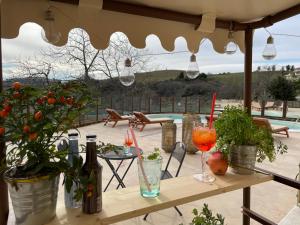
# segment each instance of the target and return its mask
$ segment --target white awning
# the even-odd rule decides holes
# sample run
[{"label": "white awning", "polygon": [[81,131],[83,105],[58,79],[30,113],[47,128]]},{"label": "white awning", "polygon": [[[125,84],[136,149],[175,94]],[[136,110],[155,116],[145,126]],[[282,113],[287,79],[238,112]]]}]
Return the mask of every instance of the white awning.
[{"label": "white awning", "polygon": [[[145,40],[148,35],[153,34],[158,36],[162,45],[166,50],[170,51],[174,50],[174,43],[176,38],[181,36],[186,39],[189,50],[197,52],[202,39],[207,38],[211,41],[215,50],[220,53],[224,53],[224,47],[228,41],[228,29],[216,28],[216,20],[233,21],[243,23],[251,21],[257,21],[269,15],[271,15],[293,6],[299,4],[300,0],[210,0],[208,1],[192,0],[124,0],[116,2],[124,2],[193,15],[202,15],[202,20],[199,20],[199,27],[195,30],[195,25],[183,22],[162,19],[107,10],[103,9],[103,0],[79,0],[79,4],[71,4],[45,0],[2,0],[1,7],[1,26],[2,38],[14,38],[18,36],[19,29],[21,25],[27,22],[34,22],[42,26],[45,30],[48,29],[45,19],[45,12],[50,5],[55,17],[55,27],[62,34],[62,38],[56,45],[60,46],[66,44],[68,37],[69,31],[74,28],[81,28],[87,31],[90,36],[91,41],[95,48],[103,49],[108,46],[110,37],[113,33],[119,31],[126,34],[131,44],[138,48],[145,48]],[[244,49],[244,31],[236,31],[233,35],[242,52]],[[76,0],[56,0],[59,1],[76,2]]]}]

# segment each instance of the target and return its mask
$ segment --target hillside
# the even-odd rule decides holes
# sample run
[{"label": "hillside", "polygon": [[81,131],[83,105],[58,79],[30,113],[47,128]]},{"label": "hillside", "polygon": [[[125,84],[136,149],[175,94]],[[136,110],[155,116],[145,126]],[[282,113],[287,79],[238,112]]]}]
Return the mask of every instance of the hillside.
[{"label": "hillside", "polygon": [[[155,71],[135,74],[136,76],[136,82],[141,83],[157,82],[176,79],[180,74],[181,73],[186,71],[178,70],[161,70],[159,71]],[[244,72],[239,72],[235,73],[213,74],[209,74],[207,77],[208,80],[224,82],[243,82],[244,77],[243,76]],[[269,78],[274,76],[275,77],[281,75],[281,71],[266,71],[260,72],[254,71],[253,74],[253,81],[256,80],[268,77]]]},{"label": "hillside", "polygon": [[[94,96],[112,96],[116,97],[133,96],[164,96],[166,97],[175,96],[179,97],[196,96],[210,97],[212,92],[217,92],[219,96],[225,99],[241,99],[243,95],[244,83],[244,78],[243,73],[212,74],[206,75],[202,73],[199,77],[194,80],[185,79],[183,71],[177,70],[162,71],[156,71],[136,74],[136,82],[130,87],[123,87],[118,80],[118,78],[102,80],[89,80],[87,84]],[[252,86],[253,96],[255,98],[261,95],[261,93],[266,93],[266,89],[270,81],[276,77],[281,75],[281,71],[270,71],[268,72],[253,72]],[[27,85],[42,86],[43,79],[26,79],[24,78],[19,81]],[[4,87],[9,85],[15,80],[6,80]]]},{"label": "hillside", "polygon": [[153,82],[169,80],[174,79],[179,76],[180,73],[184,71],[178,70],[161,70],[159,71],[148,72],[142,73],[137,73],[135,74],[136,78],[136,82],[146,83]]}]

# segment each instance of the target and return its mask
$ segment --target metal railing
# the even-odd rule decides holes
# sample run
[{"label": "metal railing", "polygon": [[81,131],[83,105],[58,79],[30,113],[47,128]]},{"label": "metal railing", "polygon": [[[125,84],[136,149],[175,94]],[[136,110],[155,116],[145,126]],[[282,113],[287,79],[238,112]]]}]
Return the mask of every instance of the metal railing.
[{"label": "metal railing", "polygon": [[[151,96],[108,96],[104,97],[100,97],[93,100],[88,106],[88,112],[80,117],[75,126],[82,126],[94,123],[101,122],[106,116],[105,108],[111,108],[117,110],[121,115],[130,114],[134,111],[140,111],[147,114],[152,113],[190,113],[209,114],[211,105],[211,99],[198,96],[184,97],[179,97],[173,96],[169,97]],[[295,121],[297,120],[296,114],[291,116],[288,112],[287,118],[282,118],[282,109],[273,109],[269,110],[264,106],[260,107],[253,107],[252,111],[254,115],[277,119],[283,119]],[[243,100],[217,100],[216,110],[222,110],[223,106],[228,104],[231,105],[243,105]],[[288,101],[288,108],[299,108],[300,112],[300,101]]]},{"label": "metal railing", "polygon": [[[264,225],[278,225],[267,218],[254,211],[250,209],[251,198],[251,191],[250,187],[247,187],[243,189],[243,204],[242,208],[243,220],[243,225],[250,225],[250,219],[252,219]],[[292,179],[264,169],[258,168],[256,166],[255,170],[256,172],[261,173],[272,176],[273,180],[274,181],[282,184],[296,189],[300,192],[300,180],[295,179],[295,180]]]}]

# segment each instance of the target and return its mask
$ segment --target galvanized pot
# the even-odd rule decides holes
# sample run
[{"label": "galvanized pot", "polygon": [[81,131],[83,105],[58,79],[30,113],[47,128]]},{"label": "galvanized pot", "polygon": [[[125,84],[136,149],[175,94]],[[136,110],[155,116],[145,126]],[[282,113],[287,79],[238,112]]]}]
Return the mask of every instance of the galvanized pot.
[{"label": "galvanized pot", "polygon": [[246,175],[249,175],[254,173],[255,161],[256,163],[257,147],[255,146],[251,146],[243,145],[241,146],[233,146],[231,147],[229,157],[230,165],[232,168],[234,173]]},{"label": "galvanized pot", "polygon": [[16,220],[16,225],[39,225],[46,224],[54,218],[56,214],[56,208],[57,198],[59,179],[59,175],[53,178],[49,178],[49,176],[45,176],[32,178],[12,178],[8,176],[9,170],[4,176],[6,182],[7,182],[14,211]]}]

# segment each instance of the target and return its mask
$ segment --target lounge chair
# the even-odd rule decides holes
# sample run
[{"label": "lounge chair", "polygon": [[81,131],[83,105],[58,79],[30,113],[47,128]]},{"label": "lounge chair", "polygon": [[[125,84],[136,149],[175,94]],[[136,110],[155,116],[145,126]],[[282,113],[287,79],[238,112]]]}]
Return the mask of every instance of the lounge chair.
[{"label": "lounge chair", "polygon": [[[217,120],[218,119],[218,115],[213,115],[213,122]],[[210,119],[210,115],[206,115],[205,118],[207,121],[208,123]]]},{"label": "lounge chair", "polygon": [[162,126],[163,123],[168,122],[172,122],[175,120],[168,118],[159,118],[155,119],[149,118],[141,112],[133,112],[133,113],[135,117],[135,123],[134,121],[135,127],[139,127],[137,126],[141,125],[140,131],[143,131],[144,127],[148,124],[155,124],[159,123]]},{"label": "lounge chair", "polygon": [[277,110],[282,111],[283,109],[283,102],[280,101],[278,102],[275,101],[274,105],[274,109]]},{"label": "lounge chair", "polygon": [[252,109],[256,110],[257,111],[261,111],[262,107],[261,106],[258,102],[252,102]]},{"label": "lounge chair", "polygon": [[271,126],[271,125],[268,119],[256,117],[253,117],[253,122],[258,126],[263,127],[269,130],[273,133],[277,134],[286,135],[289,139],[289,131],[288,133],[289,128],[285,126]]},{"label": "lounge chair", "polygon": [[106,111],[108,114],[107,118],[105,120],[104,126],[105,126],[110,122],[114,122],[113,126],[111,127],[115,127],[118,122],[121,121],[126,121],[126,119],[129,123],[129,125],[130,125],[132,118],[131,116],[125,116],[127,115],[121,116],[116,110],[112,109],[106,109]]},{"label": "lounge chair", "polygon": [[267,102],[265,106],[265,109],[275,109],[275,103],[273,102]]}]

